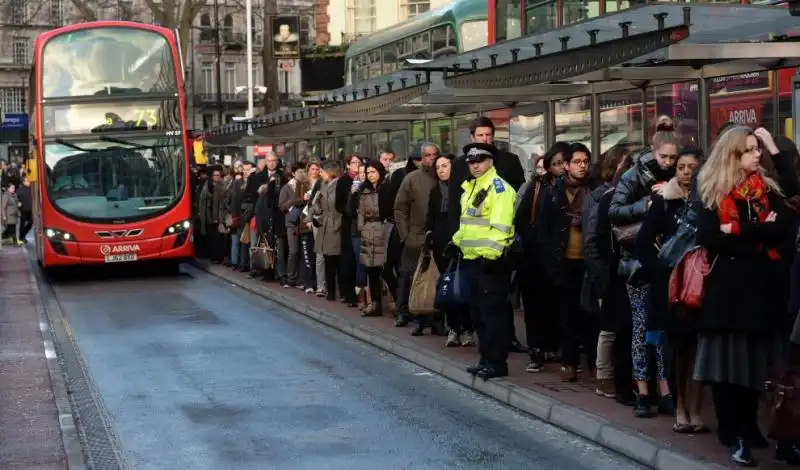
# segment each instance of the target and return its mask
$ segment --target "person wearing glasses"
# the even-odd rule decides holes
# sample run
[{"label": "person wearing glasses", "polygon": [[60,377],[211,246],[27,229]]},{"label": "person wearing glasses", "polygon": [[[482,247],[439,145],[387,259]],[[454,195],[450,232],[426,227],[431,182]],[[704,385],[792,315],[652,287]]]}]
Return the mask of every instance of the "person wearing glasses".
[{"label": "person wearing glasses", "polygon": [[559,330],[562,358],[562,381],[576,381],[579,362],[579,346],[583,345],[587,352],[589,367],[594,368],[594,357],[592,353],[596,348],[597,331],[590,316],[581,308],[580,295],[585,272],[583,250],[582,220],[584,203],[590,196],[592,189],[589,168],[591,161],[591,152],[583,143],[572,143],[564,154],[565,173],[550,186],[546,187],[546,193],[542,198],[542,208],[539,220],[540,228],[538,235],[540,244],[543,248],[544,265],[547,276],[554,283],[560,318]]}]

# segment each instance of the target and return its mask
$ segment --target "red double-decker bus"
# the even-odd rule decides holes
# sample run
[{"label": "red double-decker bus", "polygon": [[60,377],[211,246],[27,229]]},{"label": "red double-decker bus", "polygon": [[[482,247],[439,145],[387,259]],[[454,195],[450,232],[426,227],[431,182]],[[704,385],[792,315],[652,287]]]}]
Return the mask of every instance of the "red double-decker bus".
[{"label": "red double-decker bus", "polygon": [[167,28],[132,22],[101,21],[73,25],[48,31],[36,38],[30,100],[31,174],[34,184],[34,227],[38,257],[44,268],[69,265],[166,260],[178,262],[193,257],[190,170],[191,153],[186,130],[182,61],[177,36]]}]

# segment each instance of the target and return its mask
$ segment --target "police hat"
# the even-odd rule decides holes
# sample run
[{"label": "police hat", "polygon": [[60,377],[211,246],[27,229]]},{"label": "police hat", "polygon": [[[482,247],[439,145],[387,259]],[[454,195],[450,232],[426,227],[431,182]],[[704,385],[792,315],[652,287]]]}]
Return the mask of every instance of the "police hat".
[{"label": "police hat", "polygon": [[497,150],[495,146],[490,144],[476,143],[470,143],[463,148],[467,163],[479,162],[489,158],[496,159]]}]

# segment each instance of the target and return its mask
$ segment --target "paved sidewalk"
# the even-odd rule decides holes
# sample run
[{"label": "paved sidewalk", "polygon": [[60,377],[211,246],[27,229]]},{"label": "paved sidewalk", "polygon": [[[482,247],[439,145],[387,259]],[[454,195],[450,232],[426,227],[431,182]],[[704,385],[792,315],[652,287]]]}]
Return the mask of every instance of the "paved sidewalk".
[{"label": "paved sidewalk", "polygon": [[[527,354],[512,354],[509,360],[510,377],[486,382],[472,377],[462,370],[477,360],[476,348],[445,348],[443,337],[410,337],[408,328],[394,328],[390,318],[362,318],[357,310],[304,293],[298,289],[284,289],[275,284],[249,278],[222,266],[198,261],[195,266],[241,287],[271,299],[291,309],[404,358],[520,410],[594,441],[652,468],[670,470],[730,468],[730,455],[716,440],[714,433],[702,435],[679,435],[672,432],[673,418],[638,419],[633,416],[632,409],[595,395],[593,380],[585,372],[578,383],[565,384],[560,381],[558,365],[549,363],[548,370],[534,374],[526,373]],[[772,460],[772,450],[755,452],[762,469],[779,468]],[[706,423],[713,428],[716,424],[712,409],[707,402]],[[517,317],[517,331],[524,331],[522,317]]]},{"label": "paved sidewalk", "polygon": [[46,353],[42,330],[46,325],[40,326],[40,317],[38,293],[22,247],[4,247],[0,254],[0,469],[68,469],[67,458],[61,437],[58,409],[48,364],[48,357],[53,358],[52,342]]}]

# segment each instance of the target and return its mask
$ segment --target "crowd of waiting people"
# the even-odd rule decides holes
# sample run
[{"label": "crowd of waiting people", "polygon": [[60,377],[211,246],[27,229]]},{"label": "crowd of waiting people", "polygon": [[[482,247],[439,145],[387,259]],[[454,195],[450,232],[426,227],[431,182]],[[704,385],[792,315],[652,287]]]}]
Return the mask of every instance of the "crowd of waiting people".
[{"label": "crowd of waiting people", "polygon": [[24,168],[20,168],[16,162],[9,163],[0,159],[0,223],[1,229],[0,238],[3,244],[18,246],[24,245],[26,237],[33,225],[31,184],[26,176]]},{"label": "crowd of waiting people", "polygon": [[[750,449],[769,446],[758,424],[759,398],[771,373],[800,359],[792,342],[800,344],[800,326],[793,324],[800,305],[800,257],[796,258],[800,201],[797,148],[790,140],[729,123],[720,130],[707,156],[695,147],[684,147],[670,119],[661,119],[648,147],[620,143],[596,159],[584,144],[559,142],[535,160],[534,173],[526,182],[517,156],[495,149],[491,158],[498,175],[516,191],[515,233],[524,251],[512,281],[523,308],[527,347],[523,349],[512,326],[508,332],[507,350],[529,353],[528,373],[557,367],[564,382],[576,382],[581,375],[592,374],[597,394],[631,407],[637,418],[661,415],[674,416],[673,432],[684,434],[711,432],[702,415],[703,390],[708,385],[717,420],[716,433],[737,466],[756,465]],[[449,264],[451,240],[459,225],[461,189],[466,176],[454,170],[465,157],[442,155],[435,144],[424,144],[402,168],[392,170],[395,155],[387,149],[369,160],[355,155],[343,161],[300,161],[285,169],[276,156],[200,171],[196,185],[197,222],[196,241],[201,255],[235,269],[359,309],[364,317],[392,315],[398,328],[413,323],[412,335],[442,335],[447,347],[474,346],[477,319],[464,309],[413,318],[409,309],[409,292],[417,262],[424,250],[430,250],[439,267]],[[707,250],[710,270],[704,273],[702,308],[689,308],[671,300],[669,284],[676,260],[665,248],[690,232],[692,244]],[[800,442],[784,435],[778,437],[777,459],[800,465]],[[494,125],[488,118],[478,118],[470,128],[471,141],[493,146]],[[261,243],[275,251],[274,269],[255,269],[250,256]],[[513,316],[510,299],[508,308],[493,314]]]}]

